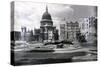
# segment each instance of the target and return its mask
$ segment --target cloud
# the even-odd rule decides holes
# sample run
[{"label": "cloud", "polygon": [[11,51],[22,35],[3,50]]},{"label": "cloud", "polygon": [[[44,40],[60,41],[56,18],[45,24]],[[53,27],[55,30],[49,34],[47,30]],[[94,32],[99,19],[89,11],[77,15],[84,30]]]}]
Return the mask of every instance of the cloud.
[{"label": "cloud", "polygon": [[[22,25],[23,26],[27,26],[26,27],[31,29],[38,28],[40,27],[40,23],[42,16],[46,9],[46,5],[48,6],[48,10],[51,15],[52,19],[54,23],[54,27],[55,25],[58,29],[59,28],[59,24],[64,21],[63,20],[63,19],[68,17],[69,18],[78,17],[76,16],[80,17],[83,16],[92,15],[89,13],[92,13],[93,15],[94,12],[91,6],[91,10],[90,11],[89,7],[70,5],[60,4],[56,4],[42,3],[27,2],[23,2],[17,1],[15,3],[15,30],[21,30]],[[85,10],[85,14],[84,12]]]},{"label": "cloud", "polygon": [[40,23],[42,16],[45,11],[46,5],[48,6],[49,13],[50,13],[52,17],[54,22],[55,22],[54,25],[58,25],[60,21],[60,19],[64,17],[65,16],[66,16],[71,13],[73,12],[73,10],[70,6],[66,6],[57,4],[51,4],[41,3],[27,2],[15,2],[15,30],[20,30],[22,26],[26,26],[26,27],[34,29],[32,28],[39,28],[40,27]]},{"label": "cloud", "polygon": [[54,13],[55,17],[64,18],[73,14],[74,11],[71,7],[71,6],[66,5],[68,6],[63,5],[65,6],[58,5],[58,6],[53,7],[56,8],[52,11],[54,11],[53,15]]}]

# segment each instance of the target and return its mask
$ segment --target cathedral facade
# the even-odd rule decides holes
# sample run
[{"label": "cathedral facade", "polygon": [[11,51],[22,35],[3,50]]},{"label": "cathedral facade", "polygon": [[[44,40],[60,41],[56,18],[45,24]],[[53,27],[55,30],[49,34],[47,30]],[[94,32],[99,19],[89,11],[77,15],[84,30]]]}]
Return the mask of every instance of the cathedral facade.
[{"label": "cathedral facade", "polygon": [[22,30],[21,33],[21,37],[22,35],[21,39],[22,38],[21,40],[26,41],[30,41],[31,38],[31,41],[44,42],[50,42],[55,41],[59,39],[58,31],[54,25],[53,27],[53,23],[52,18],[48,11],[48,9],[46,6],[46,11],[44,13],[40,22],[40,24],[41,24],[39,29],[34,29],[34,33],[33,35],[33,31],[26,31],[26,27],[24,27],[20,30]]},{"label": "cathedral facade", "polygon": [[54,25],[53,27],[53,23],[52,18],[48,11],[48,8],[46,6],[46,11],[44,13],[40,22],[41,26],[40,24],[40,33],[41,41],[44,42],[49,42],[54,41],[59,39],[58,32],[58,31]]}]

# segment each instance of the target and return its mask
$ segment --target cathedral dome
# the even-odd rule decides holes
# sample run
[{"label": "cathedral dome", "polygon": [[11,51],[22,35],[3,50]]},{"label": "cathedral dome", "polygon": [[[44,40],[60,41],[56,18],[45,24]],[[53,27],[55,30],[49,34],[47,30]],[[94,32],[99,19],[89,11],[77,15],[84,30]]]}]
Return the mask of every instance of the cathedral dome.
[{"label": "cathedral dome", "polygon": [[48,8],[46,6],[46,12],[43,14],[42,19],[49,20],[51,20],[51,16],[48,12]]}]

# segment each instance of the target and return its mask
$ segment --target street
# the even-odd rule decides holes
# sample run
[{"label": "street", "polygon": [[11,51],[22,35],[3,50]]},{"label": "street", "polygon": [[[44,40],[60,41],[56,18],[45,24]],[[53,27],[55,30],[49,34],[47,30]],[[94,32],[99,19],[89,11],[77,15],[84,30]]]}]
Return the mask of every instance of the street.
[{"label": "street", "polygon": [[[22,46],[24,47],[20,49],[19,47],[18,49],[18,45],[16,48],[14,52],[15,58],[14,57],[15,63],[16,65],[31,64],[40,64],[47,63],[51,63],[56,62],[54,63],[61,62],[72,62],[87,61],[93,61],[97,60],[97,49],[93,47],[84,47],[86,46],[79,48],[60,48],[58,50],[58,48],[54,50],[56,51],[52,52],[31,52],[29,51],[34,49],[34,45],[31,44],[27,45],[29,46]],[[40,46],[41,44],[40,43],[37,45],[36,43],[35,45]]]}]

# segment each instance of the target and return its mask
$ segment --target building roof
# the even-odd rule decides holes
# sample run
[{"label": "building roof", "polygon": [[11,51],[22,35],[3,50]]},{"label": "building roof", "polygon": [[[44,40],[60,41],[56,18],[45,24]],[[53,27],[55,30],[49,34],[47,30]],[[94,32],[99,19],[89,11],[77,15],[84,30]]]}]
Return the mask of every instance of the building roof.
[{"label": "building roof", "polygon": [[48,7],[46,5],[46,10],[43,15],[42,17],[42,21],[43,19],[52,20],[51,17],[51,16],[48,11]]}]

